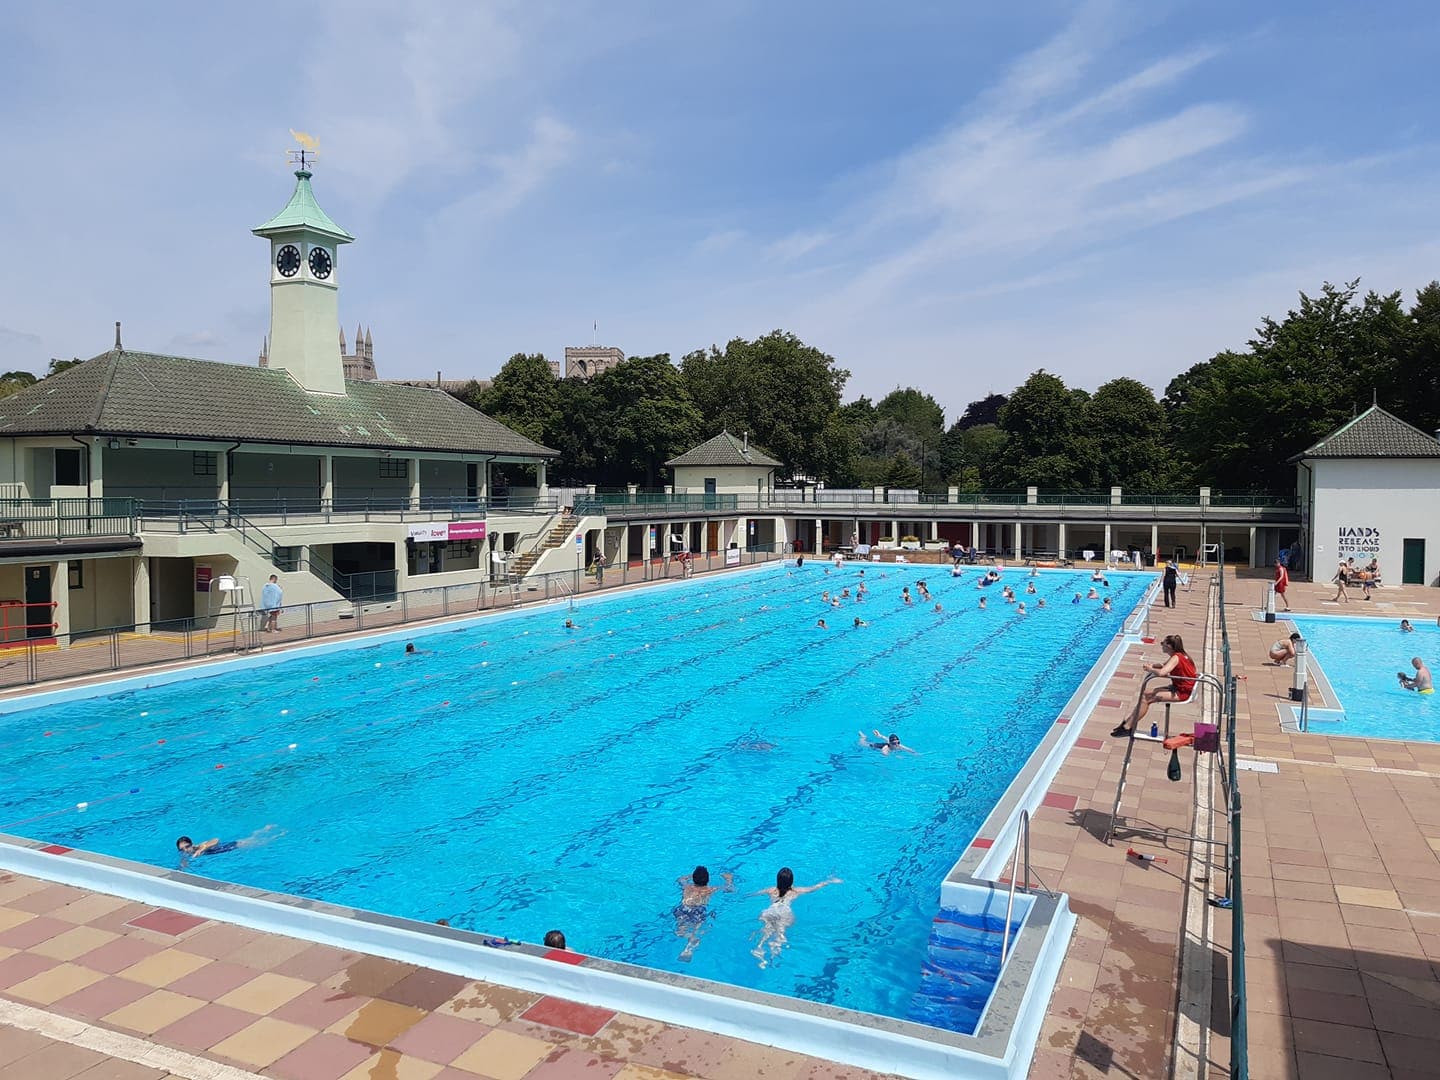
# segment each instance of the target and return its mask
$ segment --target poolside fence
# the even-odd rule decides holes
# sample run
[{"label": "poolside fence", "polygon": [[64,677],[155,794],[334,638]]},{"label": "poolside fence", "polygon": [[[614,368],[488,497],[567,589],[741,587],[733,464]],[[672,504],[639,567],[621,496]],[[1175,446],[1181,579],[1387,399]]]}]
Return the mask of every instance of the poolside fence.
[{"label": "poolside fence", "polygon": [[219,606],[206,616],[53,635],[48,625],[36,628],[46,636],[0,644],[0,689],[210,657],[260,653],[270,647],[487,611],[516,609],[540,603],[571,600],[641,582],[675,580],[780,560],[786,556],[783,545],[712,551],[684,561],[671,557],[622,563],[606,567],[600,577],[581,569],[401,591],[373,600],[331,600],[284,607],[275,632],[261,631],[262,617],[254,608]]},{"label": "poolside fence", "polygon": [[1220,651],[1223,667],[1223,676],[1222,723],[1227,741],[1225,766],[1229,804],[1227,808],[1230,832],[1228,879],[1231,918],[1230,1075],[1234,1080],[1248,1080],[1248,1043],[1246,1009],[1245,953],[1241,840],[1242,804],[1237,779],[1236,739],[1237,685],[1233,668],[1225,605],[1225,568],[1222,545],[1217,571],[1218,584],[1217,615],[1220,631]]}]

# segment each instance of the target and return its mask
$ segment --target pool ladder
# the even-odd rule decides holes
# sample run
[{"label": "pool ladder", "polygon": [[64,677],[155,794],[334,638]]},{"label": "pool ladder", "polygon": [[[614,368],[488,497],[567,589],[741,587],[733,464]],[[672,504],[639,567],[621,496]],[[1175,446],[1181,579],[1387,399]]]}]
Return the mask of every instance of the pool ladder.
[{"label": "pool ladder", "polygon": [[[1000,961],[1002,968],[1008,955],[1014,901],[1017,887],[1021,888],[1027,893],[1031,891],[1030,881],[1033,875],[1039,886],[1039,891],[1048,896],[1055,896],[1032,871],[1030,855],[1030,816],[1028,811],[1022,809],[1019,816],[1016,844],[1012,857],[1009,875],[1010,879]],[[1023,862],[1024,884],[1020,887],[1016,876],[1023,848]]]}]

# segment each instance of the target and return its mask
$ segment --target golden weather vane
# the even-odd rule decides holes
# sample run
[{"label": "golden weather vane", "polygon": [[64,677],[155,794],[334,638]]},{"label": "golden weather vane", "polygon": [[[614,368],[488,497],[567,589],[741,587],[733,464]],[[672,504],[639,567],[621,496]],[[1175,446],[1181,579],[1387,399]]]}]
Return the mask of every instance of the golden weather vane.
[{"label": "golden weather vane", "polygon": [[291,136],[300,144],[299,148],[288,149],[287,153],[290,164],[299,166],[301,170],[306,170],[318,157],[319,140],[307,133],[290,129]]}]

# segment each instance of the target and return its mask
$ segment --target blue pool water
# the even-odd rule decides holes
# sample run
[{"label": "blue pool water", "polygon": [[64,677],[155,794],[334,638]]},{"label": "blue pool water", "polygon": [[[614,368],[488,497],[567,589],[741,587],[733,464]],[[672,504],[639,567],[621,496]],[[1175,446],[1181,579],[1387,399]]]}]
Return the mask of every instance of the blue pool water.
[{"label": "blue pool water", "polygon": [[1399,631],[1400,617],[1294,616],[1294,620],[1338,698],[1345,717],[1332,723],[1312,713],[1311,730],[1320,734],[1440,742],[1440,694],[1422,695],[1403,689],[1395,675],[1399,672],[1414,675],[1411,659],[1419,655],[1433,672],[1440,670],[1440,630],[1433,621],[1417,619],[1415,633]]},{"label": "blue pool water", "polygon": [[[197,860],[192,869],[216,878],[534,942],[557,927],[580,952],[968,1031],[988,995],[988,982],[938,1017],[933,991],[916,998],[938,937],[959,932],[934,923],[941,880],[1148,584],[1148,576],[1112,578],[1113,613],[1069,597],[1088,588],[1088,573],[1049,571],[1036,580],[1049,607],[1021,617],[989,588],[990,610],[977,610],[976,569],[956,584],[942,567],[865,566],[870,597],[829,608],[820,593],[859,586],[860,566],[775,566],[587,601],[572,612],[580,629],[565,631],[563,603],[413,635],[418,656],[394,641],[316,654],[28,710],[0,717],[0,830],[162,866],[176,866],[175,837],[239,839],[273,823],[282,834],[269,843]],[[772,884],[782,864],[805,886],[834,875],[844,882],[796,899],[788,948],[763,970],[751,954],[765,901],[749,894]],[[677,879],[699,863],[735,874],[737,892],[716,894],[703,940],[688,963],[676,927]],[[895,732],[921,756],[860,749],[856,730]],[[900,603],[900,588],[924,577],[945,611]],[[1033,609],[1023,570],[1004,575]],[[996,926],[973,929],[998,950]]]}]

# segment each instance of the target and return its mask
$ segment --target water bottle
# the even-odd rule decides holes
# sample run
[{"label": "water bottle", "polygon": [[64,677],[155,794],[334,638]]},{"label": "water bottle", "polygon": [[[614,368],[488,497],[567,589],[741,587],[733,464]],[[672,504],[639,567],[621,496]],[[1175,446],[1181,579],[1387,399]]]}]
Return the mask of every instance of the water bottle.
[{"label": "water bottle", "polygon": [[1158,725],[1156,722],[1152,722],[1150,729],[1150,738],[1158,738]]}]

